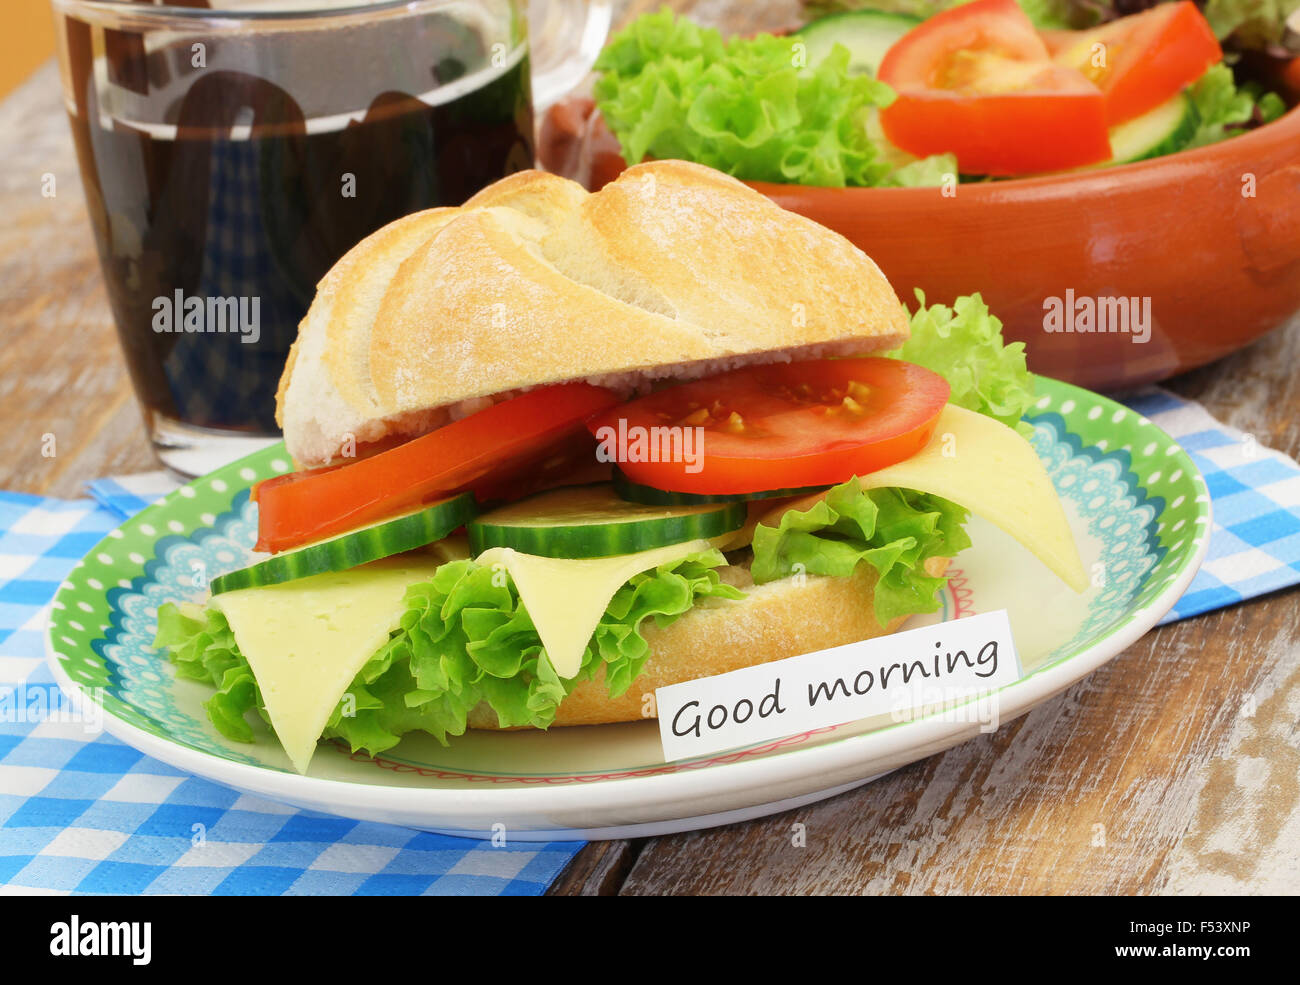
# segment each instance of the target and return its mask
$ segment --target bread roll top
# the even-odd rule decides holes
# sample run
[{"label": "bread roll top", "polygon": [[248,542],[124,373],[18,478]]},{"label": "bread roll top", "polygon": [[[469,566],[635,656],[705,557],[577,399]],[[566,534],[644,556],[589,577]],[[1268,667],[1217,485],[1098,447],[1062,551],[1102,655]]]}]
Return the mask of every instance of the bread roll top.
[{"label": "bread roll top", "polygon": [[351,441],[357,446],[426,432],[509,392],[578,378],[632,392],[657,379],[697,377],[747,363],[869,352],[898,345],[907,337],[907,319],[899,300],[874,262],[842,236],[780,207],[746,185],[713,169],[680,161],[657,161],[630,168],[599,192],[589,193],[572,181],[538,171],[519,172],[486,188],[459,208],[432,209],[397,220],[360,242],[323,278],[286,364],[278,393],[277,416],[293,459],[303,468],[328,463]]}]

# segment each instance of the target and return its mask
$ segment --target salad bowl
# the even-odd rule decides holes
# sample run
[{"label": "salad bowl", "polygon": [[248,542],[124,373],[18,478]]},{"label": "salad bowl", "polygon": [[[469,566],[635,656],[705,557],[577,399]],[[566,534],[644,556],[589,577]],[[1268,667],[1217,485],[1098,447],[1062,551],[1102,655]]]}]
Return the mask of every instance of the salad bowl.
[{"label": "salad bowl", "polygon": [[[1114,389],[1162,379],[1216,360],[1271,331],[1300,320],[1300,107],[1272,123],[1209,146],[1128,164],[1060,175],[927,188],[836,188],[750,183],[777,203],[840,232],[873,258],[906,302],[915,287],[935,302],[978,291],[1003,321],[1005,337],[1026,342],[1030,369],[1093,389]],[[1067,313],[1089,298],[1100,311],[1111,298],[1126,301],[1128,331],[1088,331]]]},{"label": "salad bowl", "polygon": [[[1093,389],[1120,389],[1165,378],[1219,358],[1300,317],[1300,59],[1242,57],[1240,81],[1195,5],[1167,2],[1088,31],[1038,29],[1011,0],[981,0],[926,18],[856,7],[775,34],[729,39],[661,13],[644,15],[615,36],[597,62],[593,98],[576,97],[551,109],[543,121],[538,151],[543,166],[597,190],[625,168],[624,145],[632,159],[682,156],[738,175],[777,203],[842,234],[876,262],[904,302],[912,306],[917,289],[939,304],[977,291],[1003,321],[1005,337],[1027,343],[1031,370]],[[1028,106],[1051,105],[1037,121],[1024,106],[968,115],[916,99],[898,111],[886,79],[925,91],[924,71],[954,38],[973,36],[989,35],[1069,61],[1085,45],[1131,52],[1123,76],[1129,103],[1163,97],[1170,84],[1159,71],[1177,54],[1190,84],[1108,131],[1112,162],[1100,163],[1077,145],[1086,140],[1090,116],[1081,106],[1031,92]],[[808,58],[808,71],[783,75],[788,58]],[[900,112],[909,113],[910,144],[899,134]]]},{"label": "salad bowl", "polygon": [[[1300,321],[1300,106],[1273,122],[1216,144],[1137,162],[1071,173],[930,187],[848,189],[747,181],[778,204],[839,232],[873,258],[904,301],[912,305],[915,288],[935,303],[978,291],[1002,320],[1006,338],[1026,342],[1030,369],[1092,389],[1115,390],[1163,379],[1221,358],[1276,329]],[[543,165],[596,190],[627,166],[589,98],[554,106],[544,122],[539,149]],[[1082,331],[1098,327],[1097,309],[1124,311],[1129,331]],[[1095,314],[1087,323],[1066,313],[1090,302]]]}]

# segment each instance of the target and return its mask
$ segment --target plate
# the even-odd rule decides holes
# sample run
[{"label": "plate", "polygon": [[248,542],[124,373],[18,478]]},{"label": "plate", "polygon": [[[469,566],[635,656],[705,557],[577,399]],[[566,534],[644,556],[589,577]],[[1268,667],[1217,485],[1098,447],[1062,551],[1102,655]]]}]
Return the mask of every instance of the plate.
[{"label": "plate", "polygon": [[[273,735],[263,727],[251,745],[229,741],[212,728],[201,705],[212,691],[198,682],[176,679],[168,660],[150,647],[160,603],[201,599],[211,577],[248,564],[256,536],[256,507],[248,500],[251,484],[291,468],[282,445],[275,445],[184,486],[114,530],[76,566],[52,603],[46,654],[60,684],[73,698],[102,704],[106,731],[150,756],[231,787],[313,810],[453,834],[539,840],[648,836],[744,820],[825,798],[973,737],[995,724],[958,708],[901,721],[886,716],[822,729],[694,760],[664,763],[655,722],[517,732],[472,732],[443,747],[429,736],[413,735],[377,758],[351,753],[345,744],[324,742],[305,777],[294,773]],[[1103,396],[1040,377],[1037,402],[1028,415],[1035,447],[1062,499],[1093,587],[1077,597],[1016,542],[978,517],[969,522],[972,547],[956,556],[940,612],[912,620],[912,626],[1006,608],[1026,676],[996,693],[996,722],[1007,722],[1058,693],[1118,654],[1152,627],[1186,589],[1206,552],[1211,506],[1203,478],[1179,445],[1144,418]]]}]

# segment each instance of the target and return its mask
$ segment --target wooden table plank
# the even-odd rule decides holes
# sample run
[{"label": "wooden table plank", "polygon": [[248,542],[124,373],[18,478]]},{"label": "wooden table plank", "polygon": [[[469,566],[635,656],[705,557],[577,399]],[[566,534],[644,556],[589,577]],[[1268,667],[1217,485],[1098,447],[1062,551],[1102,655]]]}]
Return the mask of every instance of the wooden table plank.
[{"label": "wooden table plank", "polygon": [[615,840],[590,843],[573,859],[547,891],[547,895],[611,896],[618,894],[646,841],[640,840]]},{"label": "wooden table plank", "polygon": [[[631,894],[702,893],[1149,893],[1168,888],[1172,857],[1190,826],[1206,830],[1205,846],[1222,822],[1217,805],[1238,799],[1232,777],[1243,740],[1233,731],[1251,694],[1259,705],[1249,735],[1255,736],[1300,695],[1296,671],[1300,615],[1292,597],[1252,602],[1155,631],[1114,661],[1017,722],[832,800],[746,824],[653,840],[641,853],[621,891]],[[1220,881],[1230,874],[1240,890],[1269,881],[1256,850],[1276,843],[1268,836],[1296,813],[1294,749],[1277,750],[1272,743],[1261,767],[1273,788],[1239,847],[1220,859],[1192,844],[1177,854],[1179,873],[1187,871],[1189,858]],[[796,824],[804,825],[805,848],[795,845]],[[1295,842],[1275,846],[1294,860]],[[1212,776],[1222,793],[1202,794]],[[1179,874],[1183,892],[1200,884]],[[1278,674],[1290,674],[1283,688],[1270,685]]]},{"label": "wooden table plank", "polygon": [[[51,61],[0,105],[0,132],[7,134],[6,167],[0,170],[0,200],[6,220],[0,227],[0,323],[6,343],[0,349],[0,418],[9,425],[0,430],[0,488],[68,497],[80,496],[85,479],[156,468],[118,344],[94,247],[55,65]],[[53,197],[45,197],[46,175],[53,175]]]}]

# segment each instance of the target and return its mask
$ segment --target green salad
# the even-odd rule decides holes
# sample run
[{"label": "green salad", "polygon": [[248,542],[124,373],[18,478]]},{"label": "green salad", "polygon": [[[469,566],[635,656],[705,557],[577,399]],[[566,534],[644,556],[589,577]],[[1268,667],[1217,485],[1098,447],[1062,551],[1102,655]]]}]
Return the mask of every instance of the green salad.
[{"label": "green salad", "polygon": [[[909,50],[895,61],[897,75],[916,74],[914,62],[928,55],[932,73],[959,71],[947,92],[965,97],[983,86],[995,94],[1022,84],[1007,82],[1007,60],[984,51],[933,52],[928,16],[952,17],[954,5],[923,0],[821,5],[812,11],[823,15],[792,35],[729,38],[664,10],[643,15],[612,37],[596,63],[595,102],[630,164],[649,158],[678,158],[705,164],[745,180],[836,187],[897,187],[1011,176],[1069,169],[1073,164],[1040,166],[1030,154],[1019,162],[979,153],[976,144],[1022,142],[1030,148],[1049,149],[1085,126],[1079,102],[1061,101],[1059,129],[1035,134],[1014,119],[950,115],[947,135],[931,121],[916,122],[916,106],[929,106],[906,86],[900,91],[876,76],[883,58],[901,43]],[[1178,4],[1167,4],[1136,16],[1165,17],[1189,32],[1202,25],[1202,58],[1186,67],[1189,77],[1134,117],[1114,122],[1134,73],[1112,86],[1095,63],[1128,44],[1122,32],[1131,18],[1115,19],[1078,0],[1021,0],[1023,32],[1043,29],[1043,65],[1058,73],[1077,68],[1081,84],[1092,78],[1104,92],[1106,120],[1097,117],[1092,156],[1081,146],[1076,160],[1089,166],[1125,163],[1210,144],[1279,117],[1286,108],[1279,96],[1237,79],[1222,57],[1210,28],[1248,34],[1260,23],[1259,8],[1228,0],[1209,6],[1209,24],[1197,13],[1173,17]],[[1005,12],[991,11],[988,31],[1007,30]],[[1263,21],[1280,26],[1281,10],[1300,1],[1284,0]],[[996,1],[982,0],[956,11],[963,14]],[[967,64],[978,65],[974,82],[962,75]],[[1011,43],[1024,48],[1023,37],[1008,35]],[[969,137],[987,123],[988,132]]]}]

